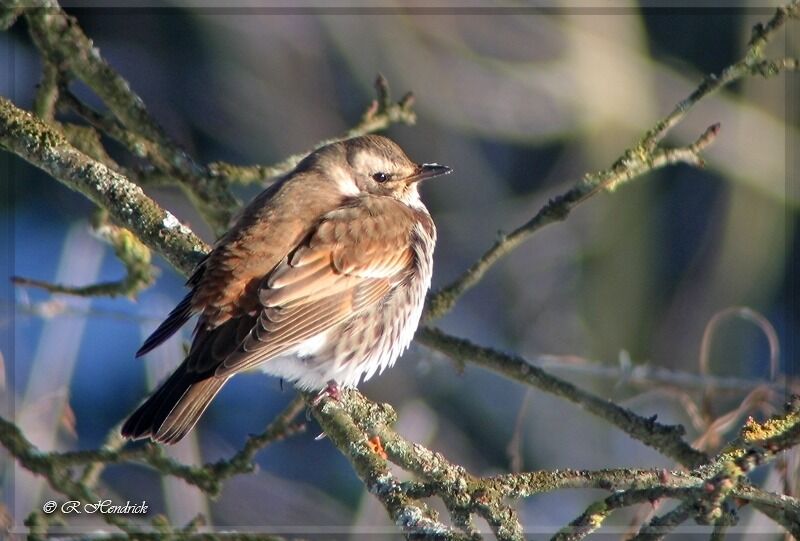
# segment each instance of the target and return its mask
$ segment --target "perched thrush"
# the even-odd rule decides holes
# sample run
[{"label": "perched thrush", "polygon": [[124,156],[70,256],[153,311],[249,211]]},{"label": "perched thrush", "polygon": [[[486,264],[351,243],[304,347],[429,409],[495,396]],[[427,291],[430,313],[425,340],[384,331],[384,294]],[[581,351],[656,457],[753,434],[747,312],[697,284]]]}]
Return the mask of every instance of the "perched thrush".
[{"label": "perched thrush", "polygon": [[267,373],[291,381],[304,390],[320,390],[332,385],[352,387],[391,366],[410,343],[421,316],[426,291],[430,285],[436,230],[428,211],[419,198],[417,182],[452,171],[446,166],[412,162],[398,145],[385,137],[370,135],[328,145],[309,155],[289,174],[256,197],[240,214],[233,226],[199,264],[187,283],[191,290],[138,350],[137,357],[146,354],[173,334],[194,315],[199,315],[190,352],[177,369],[126,421],[121,432],[127,438],[149,437],[163,443],[175,443],[187,434],[228,379],[236,373],[258,366]]}]

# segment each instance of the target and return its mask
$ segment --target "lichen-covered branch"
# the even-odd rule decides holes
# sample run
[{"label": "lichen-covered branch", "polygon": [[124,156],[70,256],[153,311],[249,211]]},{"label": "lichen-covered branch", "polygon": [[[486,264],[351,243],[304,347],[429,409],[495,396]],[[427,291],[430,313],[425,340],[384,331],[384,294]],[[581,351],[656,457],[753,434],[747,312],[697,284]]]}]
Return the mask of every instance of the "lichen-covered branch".
[{"label": "lichen-covered branch", "polygon": [[[361,408],[357,418],[363,422],[370,422],[376,425],[381,422],[375,418],[375,412],[380,406],[368,402],[356,392],[349,392],[346,400],[339,402],[329,399],[312,408],[313,413],[326,435],[351,462],[356,472],[369,492],[377,497],[383,504],[395,524],[404,532],[429,539],[455,540],[470,539],[468,534],[458,532],[439,522],[435,512],[422,502],[415,502],[403,491],[403,486],[390,472],[386,461],[370,444],[354,418],[346,408]],[[394,412],[388,407],[376,414],[380,417],[394,416]],[[314,404],[314,395],[307,395],[308,404]],[[373,412],[368,421],[368,415],[364,408],[368,408]]]},{"label": "lichen-covered branch", "polygon": [[482,485],[498,492],[509,498],[523,498],[560,489],[593,488],[617,492],[633,488],[651,487],[667,483],[674,488],[686,488],[697,486],[698,478],[683,471],[650,470],[644,469],[619,468],[599,470],[576,470],[566,469],[516,473],[483,478]]},{"label": "lichen-covered branch", "polygon": [[4,4],[0,4],[0,31],[5,31],[13,25],[22,12],[23,7],[18,5],[12,6]]},{"label": "lichen-covered branch", "polygon": [[[253,472],[255,455],[266,446],[297,433],[303,429],[304,425],[293,421],[303,409],[303,400],[297,396],[270,424],[261,434],[250,436],[241,450],[228,459],[224,459],[201,466],[187,466],[167,456],[161,447],[151,444],[134,447],[121,447],[116,426],[111,443],[98,450],[66,452],[42,452],[33,445],[12,422],[0,417],[0,442],[21,465],[30,471],[45,478],[54,490],[73,499],[85,502],[100,501],[91,487],[106,465],[122,463],[136,463],[148,466],[163,474],[179,478],[213,496],[218,495],[225,480],[235,475]],[[129,534],[147,535],[124,518],[111,514],[102,514],[103,518],[110,524],[118,527]],[[44,516],[36,512],[34,521],[43,526],[53,517]],[[176,534],[171,528],[163,529],[162,533]],[[72,470],[83,468],[81,475],[75,475]]]},{"label": "lichen-covered branch", "polygon": [[682,500],[679,506],[664,515],[655,518],[641,528],[635,539],[660,539],[670,531],[691,517],[703,524],[731,524],[734,520],[732,498],[753,499],[768,508],[767,514],[791,531],[791,519],[787,520],[778,513],[792,513],[793,502],[781,500],[781,505],[774,505],[781,498],[750,487],[744,476],[754,468],[774,460],[781,452],[800,443],[800,397],[795,397],[787,404],[783,414],[775,416],[761,424],[751,419],[742,430],[740,438],[730,443],[727,449],[712,460],[700,465],[689,473],[685,483],[677,484],[670,482],[672,476],[664,474],[660,485],[618,491],[604,499],[593,503],[579,516],[552,539],[562,541],[577,541],[599,528],[608,516],[618,509],[645,502],[654,502],[664,497]]},{"label": "lichen-covered branch", "polygon": [[[793,502],[751,487],[744,476],[756,466],[770,462],[784,450],[800,443],[800,398],[787,405],[785,413],[762,423],[751,421],[743,428],[741,437],[729,445],[726,451],[686,472],[624,469],[592,471],[565,470],[520,473],[484,478],[476,477],[439,454],[406,440],[393,429],[397,414],[387,404],[374,404],[355,391],[350,391],[340,400],[329,400],[313,405],[313,395],[307,398],[314,414],[329,436],[336,431],[333,441],[350,459],[372,493],[387,494],[399,491],[412,499],[440,496],[453,516],[465,517],[464,524],[471,524],[471,515],[476,514],[486,519],[499,539],[521,539],[522,533],[518,521],[505,503],[508,498],[521,498],[565,488],[598,488],[614,492],[611,496],[593,504],[557,535],[555,539],[581,539],[598,528],[613,511],[642,502],[655,501],[665,497],[683,500],[678,509],[653,520],[640,531],[642,538],[661,536],[691,516],[704,523],[720,523],[732,519],[721,510],[733,497],[772,507],[781,502],[792,512]],[[387,460],[416,475],[422,484],[397,484],[386,468]],[[389,511],[394,518],[411,504],[404,498],[384,502],[398,507]],[[338,431],[346,430],[346,437]]]},{"label": "lichen-covered branch", "polygon": [[[571,401],[681,464],[685,471],[628,469],[543,471],[480,477],[436,452],[408,440],[394,430],[395,412],[389,405],[371,403],[356,391],[346,392],[341,400],[313,401],[306,395],[297,398],[261,435],[253,436],[231,459],[195,467],[175,462],[156,445],[124,446],[113,437],[102,449],[59,453],[36,450],[14,424],[0,417],[0,442],[23,467],[46,478],[53,489],[71,498],[88,501],[95,497],[94,485],[106,464],[139,463],[217,494],[226,478],[250,471],[258,449],[302,429],[294,419],[306,402],[325,433],[350,462],[368,490],[378,498],[399,528],[410,538],[473,540],[482,535],[473,519],[483,518],[499,540],[523,539],[523,526],[508,500],[566,488],[599,488],[613,493],[588,508],[556,537],[576,540],[597,529],[614,510],[663,497],[679,499],[679,507],[641,527],[639,537],[657,537],[690,518],[722,528],[730,519],[727,513],[733,504],[746,501],[796,535],[800,504],[795,498],[767,492],[749,484],[748,473],[800,442],[800,406],[793,402],[784,414],[762,423],[749,421],[738,438],[712,458],[683,441],[683,427],[663,425],[585,391],[530,364],[518,356],[502,353],[427,327],[420,330],[417,340],[462,362],[471,362]],[[124,172],[106,153],[99,138],[100,132],[120,141],[130,152],[149,161],[154,173],[182,185],[217,231],[224,227],[235,203],[229,184],[261,181],[287,172],[308,153],[298,154],[272,166],[199,165],[166,135],[125,80],[109,66],[73,18],[66,15],[54,0],[5,0],[0,22],[6,28],[22,13],[45,62],[34,116],[0,97],[0,145],[84,195],[110,214],[107,235],[128,270],[127,286],[132,292],[150,280],[148,247],[165,257],[180,272],[188,275],[209,247],[147,196],[131,179],[146,181],[149,171]],[[755,29],[744,60],[709,78],[608,169],[585,176],[573,189],[549,202],[534,217],[497,243],[455,282],[429,298],[427,319],[440,317],[500,259],[546,225],[564,219],[574,207],[594,195],[674,162],[702,166],[701,153],[719,133],[719,125],[710,126],[694,143],[681,147],[662,147],[663,138],[702,98],[747,75],[771,75],[798,67],[796,58],[765,59],[763,48],[788,19],[799,15],[797,0]],[[413,100],[409,94],[395,104],[383,77],[376,82],[378,98],[355,127],[342,136],[349,137],[381,129],[394,122],[414,123]],[[64,89],[66,79],[78,79],[88,85],[108,107],[108,112],[94,111]],[[68,107],[87,120],[89,126],[61,125],[54,119],[59,107]],[[36,512],[27,521],[32,532],[47,533],[48,520]],[[423,499],[440,497],[450,518],[442,521]],[[108,521],[131,535],[142,535],[129,522],[111,515]],[[400,481],[390,468],[391,463],[416,476],[414,481]],[[158,520],[153,523],[157,531],[176,535],[181,532]],[[187,524],[186,533],[197,529],[200,520]],[[66,291],[73,287],[48,285]]]},{"label": "lichen-covered branch", "polygon": [[33,112],[45,121],[49,122],[53,122],[59,95],[59,90],[61,73],[58,67],[50,61],[45,61],[42,70],[42,78],[38,87],[33,106]]},{"label": "lichen-covered branch", "polygon": [[[100,501],[97,495],[85,485],[74,480],[66,469],[61,466],[51,455],[39,452],[25,437],[16,425],[0,417],[0,442],[19,463],[29,471],[45,478],[52,489],[73,499],[86,502]],[[139,530],[133,527],[127,520],[115,515],[109,515],[103,518],[109,523],[128,533],[134,533]]]},{"label": "lichen-covered branch", "polygon": [[225,228],[238,203],[226,186],[210,178],[203,167],[196,163],[186,152],[170,139],[148,112],[142,100],[132,89],[129,83],[110,66],[73,18],[65,13],[55,0],[6,0],[11,8],[23,7],[29,31],[34,42],[48,64],[55,66],[69,77],[81,80],[98,95],[113,114],[126,129],[148,142],[133,149],[145,152],[146,157],[165,173],[174,176],[194,200],[211,225],[220,231]]},{"label": "lichen-covered branch", "polygon": [[[350,459],[371,492],[381,498],[393,519],[409,533],[420,533],[398,518],[406,516],[409,506],[425,505],[415,499],[436,496],[441,498],[454,518],[460,517],[461,534],[471,535],[472,514],[485,518],[499,540],[524,539],[522,527],[513,509],[509,507],[506,500],[564,488],[600,488],[611,490],[634,485],[653,483],[659,484],[663,477],[659,472],[635,470],[571,471],[539,472],[484,478],[473,476],[461,466],[450,462],[444,456],[403,438],[392,428],[397,418],[394,410],[388,404],[374,404],[355,391],[348,391],[342,400],[326,400],[318,405],[313,405],[313,396],[308,397],[313,412],[328,436]],[[422,484],[398,484],[388,471],[387,460],[416,475]],[[673,477],[683,484],[683,475],[677,474]]]},{"label": "lichen-covered branch", "polygon": [[653,502],[664,497],[679,497],[686,489],[676,489],[669,487],[654,487],[645,489],[623,491],[612,495],[592,504],[580,515],[553,537],[553,541],[578,541],[599,528],[608,516],[616,510],[645,502]]},{"label": "lichen-covered branch", "polygon": [[171,214],[145,195],[141,188],[131,182],[127,178],[81,152],[71,145],[59,131],[30,113],[16,107],[6,98],[0,96],[0,146],[10,151],[43,170],[69,187],[82,193],[99,206],[107,210],[112,218],[135,234],[144,244],[162,254],[170,263],[184,274],[188,274],[208,250],[207,245]]},{"label": "lichen-covered branch", "polygon": [[[59,100],[74,109],[97,128],[126,146],[131,153],[150,162],[154,168],[136,176],[143,182],[156,178],[180,185],[217,234],[224,233],[239,203],[229,188],[232,182],[250,182],[282,174],[293,168],[307,153],[295,155],[276,165],[243,167],[220,163],[207,167],[199,163],[169,137],[147,110],[143,102],[130,85],[103,57],[74,19],[63,11],[56,0],[5,0],[7,13],[24,14],[32,40],[42,54],[44,62],[43,82],[35,110],[47,121],[52,121],[54,108]],[[334,141],[383,129],[395,122],[414,123],[413,98],[409,93],[397,103],[392,103],[386,79],[380,76],[376,83],[378,98],[364,115],[359,123],[341,137],[321,142],[318,146]],[[78,100],[67,90],[59,97],[59,89],[70,79],[79,79],[98,95],[110,111],[108,116],[93,111]]]},{"label": "lichen-covered branch", "polygon": [[655,517],[646,525],[642,527],[636,535],[631,538],[631,541],[656,541],[662,539],[672,530],[690,518],[692,514],[692,504],[685,501],[680,504],[675,508],[661,516]]}]

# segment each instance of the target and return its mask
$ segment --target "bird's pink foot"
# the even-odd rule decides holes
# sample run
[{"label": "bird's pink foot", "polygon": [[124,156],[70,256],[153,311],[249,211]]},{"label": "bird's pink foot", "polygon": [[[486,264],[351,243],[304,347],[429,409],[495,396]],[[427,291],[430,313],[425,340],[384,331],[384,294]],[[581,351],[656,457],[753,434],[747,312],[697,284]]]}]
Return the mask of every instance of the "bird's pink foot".
[{"label": "bird's pink foot", "polygon": [[332,399],[336,401],[340,401],[341,397],[341,390],[335,380],[330,380],[325,388],[321,390],[312,402],[312,406],[317,407],[324,399],[328,398]]}]

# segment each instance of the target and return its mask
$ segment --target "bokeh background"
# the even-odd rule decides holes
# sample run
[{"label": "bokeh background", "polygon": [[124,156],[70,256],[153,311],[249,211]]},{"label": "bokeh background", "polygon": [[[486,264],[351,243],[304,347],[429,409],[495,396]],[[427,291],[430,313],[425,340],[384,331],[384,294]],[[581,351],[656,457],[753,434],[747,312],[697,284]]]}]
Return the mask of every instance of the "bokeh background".
[{"label": "bokeh background", "polygon": [[[372,84],[378,71],[387,77],[397,99],[409,89],[415,92],[419,124],[388,129],[413,159],[450,164],[456,173],[423,186],[424,198],[439,228],[433,288],[450,283],[504,231],[511,231],[587,172],[605,168],[708,74],[741,57],[753,24],[772,15],[763,3],[730,9],[644,9],[634,2],[617,2],[613,8],[530,9],[521,2],[514,11],[443,8],[373,12],[192,6],[176,3],[167,9],[71,9],[88,35],[140,96],[166,130],[202,162],[272,163],[355,125],[374,94]],[[438,324],[446,331],[544,363],[556,374],[644,414],[687,425],[691,440],[702,435],[691,414],[706,385],[701,377],[679,387],[624,376],[626,366],[647,366],[697,374],[700,343],[710,318],[731,306],[746,306],[763,314],[775,329],[781,348],[779,373],[794,372],[800,313],[790,293],[798,262],[797,217],[797,119],[797,76],[746,80],[701,103],[669,136],[669,144],[689,144],[711,123],[722,122],[722,133],[708,152],[705,170],[679,166],[658,171],[580,206],[565,223],[549,226],[500,263]],[[2,255],[0,340],[7,407],[33,442],[45,449],[90,449],[101,445],[109,432],[180,359],[190,328],[142,361],[132,357],[141,341],[184,294],[183,279],[158,257],[159,281],[136,299],[78,299],[10,286],[11,274],[75,285],[117,279],[123,271],[108,247],[90,235],[90,202],[23,162],[2,153]],[[464,369],[422,347],[414,345],[393,370],[361,387],[366,395],[398,409],[400,432],[482,475],[544,468],[673,467],[669,460],[568,403],[469,365]],[[357,479],[348,463],[311,423],[306,433],[270,447],[258,456],[259,472],[231,479],[215,502],[184,484],[140,467],[112,466],[102,476],[103,489],[117,501],[143,501],[179,525],[202,511],[217,527],[302,533],[395,531],[389,519]],[[189,438],[169,452],[186,461],[210,461],[229,456],[273,417],[294,396],[291,387],[255,372],[231,380]],[[711,374],[768,381],[770,352],[763,328],[732,317],[719,324],[710,349]],[[30,110],[41,64],[21,21],[0,40],[0,92]],[[566,524],[603,492],[562,491],[521,501],[518,508],[528,531],[545,532]],[[18,524],[50,494],[42,482],[7,464],[0,471],[5,503]],[[211,243],[211,232],[178,189],[148,189],[148,193]],[[711,411],[718,416],[738,407],[749,389],[711,394]],[[798,54],[797,24],[771,46],[775,55]],[[741,531],[771,532],[772,524],[745,509]],[[772,490],[793,490],[773,471],[754,478]],[[609,519],[607,532],[624,530],[634,514],[625,511]],[[244,201],[259,191],[253,187],[237,191]],[[90,528],[92,520],[80,519],[70,528]],[[112,156],[128,159],[112,144]],[[786,460],[797,469],[797,453]]]}]

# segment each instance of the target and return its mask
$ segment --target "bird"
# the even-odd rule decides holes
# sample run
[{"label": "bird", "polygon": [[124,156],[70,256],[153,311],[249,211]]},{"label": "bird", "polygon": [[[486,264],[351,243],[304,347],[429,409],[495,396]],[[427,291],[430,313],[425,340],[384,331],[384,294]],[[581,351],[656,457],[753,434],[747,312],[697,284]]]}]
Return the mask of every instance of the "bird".
[{"label": "bird", "polygon": [[384,136],[366,135],[324,145],[308,155],[293,170],[259,194],[232,219],[233,224],[195,268],[186,284],[190,290],[136,352],[137,358],[146,354],[168,339],[194,316],[198,316],[191,345],[183,362],[126,420],[120,431],[128,439],[147,438],[166,445],[178,442],[192,429],[224,384],[235,374],[258,367],[268,374],[292,382],[298,389],[335,395],[342,388],[351,388],[392,366],[410,343],[418,326],[431,280],[436,227],[419,195],[418,182],[452,172],[446,165],[413,162],[397,143]]}]

